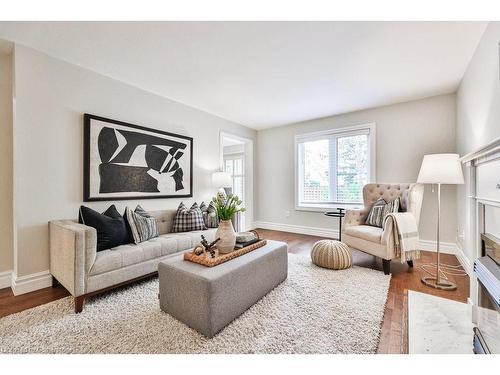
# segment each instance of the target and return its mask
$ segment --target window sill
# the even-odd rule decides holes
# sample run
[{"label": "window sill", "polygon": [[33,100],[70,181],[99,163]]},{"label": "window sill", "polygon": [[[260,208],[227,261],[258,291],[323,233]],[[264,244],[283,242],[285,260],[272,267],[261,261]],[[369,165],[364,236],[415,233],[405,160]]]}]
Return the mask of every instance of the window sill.
[{"label": "window sill", "polygon": [[295,208],[296,211],[304,211],[324,213],[328,211],[333,211],[337,209],[337,208],[350,209],[359,209],[363,208],[363,204],[353,204],[337,203],[339,204],[320,205],[316,205],[306,204],[296,205]]}]

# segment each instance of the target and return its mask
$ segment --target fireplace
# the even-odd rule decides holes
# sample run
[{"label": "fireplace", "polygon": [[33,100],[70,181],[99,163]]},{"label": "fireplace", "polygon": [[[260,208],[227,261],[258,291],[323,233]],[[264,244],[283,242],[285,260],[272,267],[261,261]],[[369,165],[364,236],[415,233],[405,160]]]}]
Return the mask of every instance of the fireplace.
[{"label": "fireplace", "polygon": [[474,353],[481,354],[500,353],[500,239],[489,233],[481,233],[481,242],[482,256],[475,261],[474,266],[474,273],[477,278],[478,286],[478,294],[477,305],[475,309],[476,321],[476,326],[474,329]]},{"label": "fireplace", "polygon": [[482,148],[461,158],[466,172],[465,216],[466,220],[466,230],[462,245],[468,254],[473,266],[470,273],[471,281],[470,297],[472,305],[472,318],[475,325],[473,344],[475,353],[487,354],[491,353],[500,354],[500,138]]}]

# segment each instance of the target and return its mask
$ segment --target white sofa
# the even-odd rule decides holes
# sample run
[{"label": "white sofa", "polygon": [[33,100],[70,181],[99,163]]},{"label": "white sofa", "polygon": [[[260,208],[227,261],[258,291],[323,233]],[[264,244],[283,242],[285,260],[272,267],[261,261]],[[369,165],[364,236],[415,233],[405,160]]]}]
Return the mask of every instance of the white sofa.
[{"label": "white sofa", "polygon": [[81,312],[86,298],[91,296],[136,280],[154,275],[158,270],[158,263],[165,259],[190,249],[200,242],[202,233],[209,242],[214,240],[216,229],[178,233],[171,233],[172,225],[176,210],[163,210],[150,212],[157,220],[160,236],[139,244],[129,244],[102,251],[96,252],[97,234],[94,228],[76,222],[72,220],[58,220],[49,222],[50,249],[50,271],[53,277],[54,285],[61,284],[68,290],[75,299],[75,312]]}]

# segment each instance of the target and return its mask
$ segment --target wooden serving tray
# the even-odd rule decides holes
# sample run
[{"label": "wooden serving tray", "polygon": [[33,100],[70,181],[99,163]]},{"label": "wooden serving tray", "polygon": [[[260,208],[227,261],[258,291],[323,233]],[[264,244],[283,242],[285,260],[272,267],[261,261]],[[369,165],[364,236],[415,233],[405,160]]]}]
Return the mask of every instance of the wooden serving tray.
[{"label": "wooden serving tray", "polygon": [[226,254],[218,254],[217,250],[215,258],[211,258],[209,253],[204,253],[200,255],[196,255],[192,251],[184,253],[184,260],[192,262],[208,267],[213,267],[217,265],[221,264],[257,249],[266,245],[267,241],[265,240],[261,240],[249,246],[230,252]]}]

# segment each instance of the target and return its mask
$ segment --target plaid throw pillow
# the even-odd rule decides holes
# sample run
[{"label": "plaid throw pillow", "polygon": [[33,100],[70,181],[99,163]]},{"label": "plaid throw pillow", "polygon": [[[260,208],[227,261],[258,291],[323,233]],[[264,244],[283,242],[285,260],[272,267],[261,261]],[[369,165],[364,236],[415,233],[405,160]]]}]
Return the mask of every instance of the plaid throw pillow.
[{"label": "plaid throw pillow", "polygon": [[138,205],[133,212],[128,206],[125,212],[132,236],[135,244],[146,241],[152,238],[159,236],[156,219],[153,217]]},{"label": "plaid throw pillow", "polygon": [[207,229],[208,228],[217,228],[219,224],[219,222],[217,212],[215,207],[211,201],[208,207],[204,201],[200,205],[200,209],[202,212],[204,223]]},{"label": "plaid throw pillow", "polygon": [[400,201],[399,197],[394,200],[390,202],[386,203],[386,202],[383,198],[379,198],[371,208],[366,220],[364,224],[378,227],[382,227],[385,217],[390,213],[395,213],[399,211]]},{"label": "plaid throw pillow", "polygon": [[172,232],[183,232],[199,230],[203,230],[207,229],[204,222],[202,212],[197,204],[198,203],[194,203],[189,210],[182,202],[178,207],[173,223]]}]

